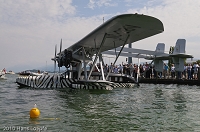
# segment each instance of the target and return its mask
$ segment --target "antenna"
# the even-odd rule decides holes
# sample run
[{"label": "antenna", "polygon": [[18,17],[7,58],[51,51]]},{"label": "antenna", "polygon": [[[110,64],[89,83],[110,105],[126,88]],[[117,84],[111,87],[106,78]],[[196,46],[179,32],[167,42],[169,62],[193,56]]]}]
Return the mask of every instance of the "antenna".
[{"label": "antenna", "polygon": [[104,16],[103,18],[103,24],[104,22]]},{"label": "antenna", "polygon": [[46,60],[46,65],[45,69],[47,72],[47,62]]}]

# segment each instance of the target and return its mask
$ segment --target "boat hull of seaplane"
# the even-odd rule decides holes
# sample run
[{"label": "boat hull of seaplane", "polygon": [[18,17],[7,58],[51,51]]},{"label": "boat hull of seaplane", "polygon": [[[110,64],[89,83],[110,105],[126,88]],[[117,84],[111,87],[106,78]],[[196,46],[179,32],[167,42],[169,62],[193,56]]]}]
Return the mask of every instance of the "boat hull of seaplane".
[{"label": "boat hull of seaplane", "polygon": [[135,86],[135,83],[129,82],[122,82],[118,83],[109,81],[99,80],[89,80],[87,81],[83,80],[79,80],[71,78],[67,78],[63,76],[59,75],[42,75],[40,76],[21,76],[17,78],[16,83],[22,87],[29,87],[43,89],[61,89],[65,88],[82,89],[96,89],[111,90],[114,88],[130,88]]}]

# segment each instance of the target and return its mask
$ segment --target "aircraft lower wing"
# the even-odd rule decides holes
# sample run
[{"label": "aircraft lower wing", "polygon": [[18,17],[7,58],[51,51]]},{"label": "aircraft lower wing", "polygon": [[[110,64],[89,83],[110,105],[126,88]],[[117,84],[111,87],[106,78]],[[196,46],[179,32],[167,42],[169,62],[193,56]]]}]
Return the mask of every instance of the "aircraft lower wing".
[{"label": "aircraft lower wing", "polygon": [[112,18],[104,23],[86,36],[82,39],[68,48],[67,49],[67,50],[76,51],[76,53],[81,52],[82,52],[81,48],[84,47],[86,54],[93,55],[95,54],[97,49],[100,49],[100,52],[106,51],[111,49],[116,48],[125,44],[131,43],[151,36],[155,35],[164,31],[164,28],[162,22],[156,18],[150,16],[135,14],[122,14],[124,15],[119,15]]},{"label": "aircraft lower wing", "polygon": [[[136,54],[128,53],[121,52],[120,56],[129,57],[139,58],[143,58],[150,57],[150,56],[140,54],[134,53]],[[103,52],[102,53],[102,54],[115,55],[119,54],[119,52],[109,51],[105,51]]]},{"label": "aircraft lower wing", "polygon": [[[136,53],[141,54],[154,55],[158,54],[159,52],[148,50],[138,49],[132,48],[128,48],[124,47],[123,50],[123,52]],[[119,47],[115,49],[118,51],[120,51],[121,47]]]}]

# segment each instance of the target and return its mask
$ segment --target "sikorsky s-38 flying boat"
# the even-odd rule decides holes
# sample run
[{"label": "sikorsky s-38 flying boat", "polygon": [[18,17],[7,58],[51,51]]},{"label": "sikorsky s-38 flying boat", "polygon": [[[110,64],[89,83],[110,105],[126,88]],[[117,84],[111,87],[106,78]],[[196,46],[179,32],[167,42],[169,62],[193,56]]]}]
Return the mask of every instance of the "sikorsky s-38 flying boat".
[{"label": "sikorsky s-38 flying boat", "polygon": [[[92,89],[105,89],[109,90],[118,87],[133,87],[134,83],[128,82],[124,83],[119,80],[115,83],[110,81],[110,72],[104,73],[103,69],[103,65],[102,52],[122,46],[121,49],[117,55],[113,64],[114,66],[123,49],[126,44],[132,43],[163,32],[164,28],[162,22],[156,18],[149,16],[137,14],[122,14],[124,15],[119,15],[112,18],[101,25],[79,41],[66,49],[62,51],[60,47],[60,54],[55,54],[54,61],[58,63],[58,67],[66,66],[67,71],[61,74],[47,75],[37,76],[17,77],[16,82],[21,86],[31,87],[38,88],[69,88]],[[95,67],[98,57],[99,59],[101,77],[97,79],[92,77],[92,73]],[[87,71],[86,67],[89,62],[91,63],[90,70]]]}]

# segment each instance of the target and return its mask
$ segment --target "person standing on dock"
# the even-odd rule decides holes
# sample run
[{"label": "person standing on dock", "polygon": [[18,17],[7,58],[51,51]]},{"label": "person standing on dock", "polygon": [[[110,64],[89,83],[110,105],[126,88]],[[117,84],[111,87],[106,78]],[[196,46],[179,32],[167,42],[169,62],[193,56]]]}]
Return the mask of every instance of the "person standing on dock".
[{"label": "person standing on dock", "polygon": [[187,76],[187,64],[184,65],[184,70],[182,74],[182,78],[185,78],[186,80]]},{"label": "person standing on dock", "polygon": [[149,69],[150,69],[150,65],[146,62],[145,67],[145,78],[150,78],[150,74]]},{"label": "person standing on dock", "polygon": [[120,73],[118,71],[118,69],[117,64],[115,67],[114,65],[113,72],[116,74]]},{"label": "person standing on dock", "polygon": [[169,68],[167,64],[165,63],[164,62],[163,73],[164,78],[165,80],[168,73],[168,68]]},{"label": "person standing on dock", "polygon": [[114,66],[112,62],[109,67],[109,69],[111,72],[109,73],[113,73]]},{"label": "person standing on dock", "polygon": [[130,76],[133,77],[134,77],[134,70],[135,70],[132,64],[129,65],[130,71]]},{"label": "person standing on dock", "polygon": [[109,67],[107,63],[104,68],[104,73],[106,73],[106,75],[109,71]]},{"label": "person standing on dock", "polygon": [[192,68],[191,64],[188,64],[187,68],[188,78],[186,79],[191,80],[192,79],[191,72]]},{"label": "person standing on dock", "polygon": [[197,80],[198,78],[197,76],[198,72],[199,66],[196,61],[193,66],[194,70],[194,79]]},{"label": "person standing on dock", "polygon": [[120,63],[118,69],[119,69],[119,73],[123,74],[123,67]]},{"label": "person standing on dock", "polygon": [[174,79],[175,79],[175,68],[174,64],[172,64],[171,69],[171,78]]}]

